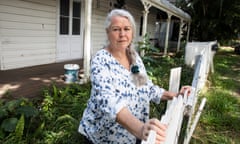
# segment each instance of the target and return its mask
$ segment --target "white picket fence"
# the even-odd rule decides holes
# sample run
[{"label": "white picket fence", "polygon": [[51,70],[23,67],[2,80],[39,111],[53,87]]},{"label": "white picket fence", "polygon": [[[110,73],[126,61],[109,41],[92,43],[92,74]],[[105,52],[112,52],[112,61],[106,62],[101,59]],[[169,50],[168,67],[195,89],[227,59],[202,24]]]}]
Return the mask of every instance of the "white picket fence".
[{"label": "white picket fence", "polygon": [[[213,58],[215,54],[216,51],[213,51],[212,48],[213,45],[217,45],[217,41],[212,41],[208,42],[189,42],[186,44],[185,51],[185,64],[192,67],[193,66],[195,66],[195,73],[196,71],[196,66],[198,65],[197,62],[201,63],[200,64],[200,68],[201,67],[198,72],[200,77],[201,78],[197,78],[198,84],[199,89],[202,89],[205,84],[206,80],[207,82],[207,77],[209,73],[210,72],[214,72],[213,65]],[[200,60],[202,62],[199,62]]]},{"label": "white picket fence", "polygon": [[[203,98],[199,107],[196,113],[195,112],[197,102],[199,98],[198,97],[199,93],[206,83],[209,72],[214,72],[214,68],[213,59],[216,52],[216,51],[212,49],[213,45],[217,45],[217,41],[212,41],[208,42],[195,42],[187,43],[185,51],[185,63],[190,66],[194,66],[195,67],[194,76],[192,82],[192,86],[195,90],[193,94],[188,98],[188,100],[187,104],[190,109],[188,112],[189,120],[188,119],[187,130],[186,135],[184,139],[184,144],[188,144],[190,141],[191,137],[199,119],[204,106],[206,102],[206,98]],[[189,63],[191,60],[191,64]]]},{"label": "white picket fence", "polygon": [[[182,125],[184,115],[189,117],[187,124],[186,132],[183,143],[188,144],[190,141],[192,135],[200,117],[202,111],[206,102],[206,98],[203,98],[200,105],[195,114],[196,104],[198,99],[198,95],[200,91],[203,87],[207,80],[207,78],[210,68],[213,73],[213,57],[215,53],[211,48],[213,44],[216,44],[215,40],[214,42],[203,42],[205,43],[197,42],[191,42],[186,45],[185,60],[186,65],[195,66],[194,76],[192,82],[192,90],[190,96],[186,96],[186,92],[184,95],[180,95],[172,100],[168,102],[167,109],[165,113],[161,118],[161,122],[168,126],[166,134],[166,140],[161,144],[178,144],[178,140],[180,135],[180,132]],[[181,73],[181,67],[177,68],[173,68],[170,73],[169,90],[171,91],[178,92],[180,83]],[[142,144],[155,144],[156,132],[151,130],[148,138],[146,141],[142,141]]]}]

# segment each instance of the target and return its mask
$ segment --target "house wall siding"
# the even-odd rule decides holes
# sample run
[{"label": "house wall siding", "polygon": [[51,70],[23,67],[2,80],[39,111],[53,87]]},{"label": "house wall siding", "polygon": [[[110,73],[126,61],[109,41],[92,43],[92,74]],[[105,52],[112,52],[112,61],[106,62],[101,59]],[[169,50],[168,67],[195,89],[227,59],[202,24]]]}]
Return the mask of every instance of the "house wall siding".
[{"label": "house wall siding", "polygon": [[[39,65],[44,64],[52,63],[56,62],[56,50],[57,20],[57,4],[56,0],[0,0],[0,70],[5,70]],[[116,3],[116,0],[93,0],[92,7],[91,51],[91,55],[93,55],[106,44],[106,38],[107,38],[104,26],[105,19],[108,12],[113,8],[113,4]],[[140,40],[141,40],[141,36],[139,34],[140,28],[140,24],[141,16],[143,16],[143,12],[144,8],[140,0],[130,0],[126,2],[126,9],[134,16],[136,23],[136,36],[135,43]],[[147,32],[152,39],[154,37],[156,13],[154,9],[150,8],[150,11],[148,17],[148,21]],[[110,6],[110,2],[112,2],[112,6]]]},{"label": "house wall siding", "polygon": [[0,0],[0,23],[1,49],[0,47],[1,53],[1,70],[5,70],[10,69],[19,68],[37,65],[51,63],[55,62],[56,52],[56,0],[26,0],[22,1],[18,0]]},{"label": "house wall siding", "polygon": [[92,10],[92,21],[91,38],[91,44],[92,42],[91,49],[91,55],[93,55],[100,49],[104,46],[106,41],[106,37],[104,25],[105,19],[108,12],[110,8],[109,5],[109,0],[103,0],[99,1],[93,1]]}]

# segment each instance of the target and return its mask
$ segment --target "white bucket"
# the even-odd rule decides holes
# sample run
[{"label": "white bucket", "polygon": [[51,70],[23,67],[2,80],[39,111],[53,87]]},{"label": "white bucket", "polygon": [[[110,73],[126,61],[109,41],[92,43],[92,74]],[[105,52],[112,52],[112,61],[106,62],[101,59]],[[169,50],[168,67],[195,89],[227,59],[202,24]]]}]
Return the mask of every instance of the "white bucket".
[{"label": "white bucket", "polygon": [[64,67],[65,72],[64,77],[66,83],[72,83],[78,81],[78,78],[80,66],[77,64],[65,64]]}]

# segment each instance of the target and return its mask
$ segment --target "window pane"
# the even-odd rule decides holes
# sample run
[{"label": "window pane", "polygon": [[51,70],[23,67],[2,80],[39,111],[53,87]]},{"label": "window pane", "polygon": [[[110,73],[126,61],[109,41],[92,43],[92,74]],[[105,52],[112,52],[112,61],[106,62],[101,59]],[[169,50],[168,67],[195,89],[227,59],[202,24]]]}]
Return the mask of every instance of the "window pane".
[{"label": "window pane", "polygon": [[80,19],[77,19],[73,18],[72,32],[73,35],[80,35]]},{"label": "window pane", "polygon": [[69,0],[60,0],[60,34],[69,34]]},{"label": "window pane", "polygon": [[80,16],[81,8],[81,3],[79,2],[73,2],[73,7],[72,14],[73,12],[72,25],[72,35],[80,35],[80,28],[81,22],[80,24],[81,20],[80,18],[81,14]]},{"label": "window pane", "polygon": [[67,16],[69,16],[69,0],[61,0],[60,3],[60,15]]},{"label": "window pane", "polygon": [[60,34],[69,34],[69,18],[67,17],[60,17]]},{"label": "window pane", "polygon": [[80,18],[80,13],[81,3],[79,2],[73,2],[73,17],[77,17]]}]

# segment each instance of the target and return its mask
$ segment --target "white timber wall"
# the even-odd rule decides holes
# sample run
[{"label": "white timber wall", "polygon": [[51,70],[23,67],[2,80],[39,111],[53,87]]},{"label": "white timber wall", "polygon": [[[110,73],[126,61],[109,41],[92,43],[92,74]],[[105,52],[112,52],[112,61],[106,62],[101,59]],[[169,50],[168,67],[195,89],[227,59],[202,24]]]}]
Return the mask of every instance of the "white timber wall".
[{"label": "white timber wall", "polygon": [[[92,44],[92,48],[91,55],[93,55],[106,44],[107,38],[105,30],[105,21],[107,14],[113,7],[110,6],[110,1],[114,4],[117,1],[111,0],[102,0],[100,1],[93,1],[92,20],[92,28],[91,35],[92,41],[91,39]],[[140,40],[141,40],[141,36],[139,34],[140,28],[140,24],[141,16],[143,16],[143,11],[144,9],[142,4],[140,0],[132,0],[130,1],[126,1],[126,9],[133,15],[136,22],[136,34],[135,43]],[[155,29],[156,15],[155,11],[154,10],[149,12],[148,21],[147,33],[149,33],[151,38],[155,37],[154,36]]]},{"label": "white timber wall", "polygon": [[[4,70],[20,68],[44,64],[52,63],[56,62],[56,39],[57,7],[56,0],[0,0],[0,70]],[[112,8],[109,3],[111,2],[114,4],[117,0],[106,0],[96,1],[94,0],[93,3],[92,15],[91,48],[91,55],[93,55],[106,44],[106,35],[104,25],[105,19],[108,13]],[[143,12],[144,8],[140,0],[133,0],[131,1],[126,1],[126,9],[130,11],[134,17],[136,22],[136,36],[135,43],[141,40],[141,36],[139,35],[140,27],[141,16],[143,16]],[[156,13],[155,8],[151,8],[148,17],[148,22],[147,33],[150,34],[150,38],[154,38]]]},{"label": "white timber wall", "polygon": [[0,52],[1,59],[0,57],[1,70],[13,69],[43,64],[51,63],[55,62],[56,46],[56,0],[0,0]]},{"label": "white timber wall", "polygon": [[94,0],[92,4],[93,4],[92,9],[92,21],[91,38],[92,46],[91,50],[91,54],[93,55],[100,49],[102,49],[106,42],[106,34],[104,26],[105,20],[106,17],[108,12],[110,9],[109,4],[109,0],[104,0],[98,1]]}]

